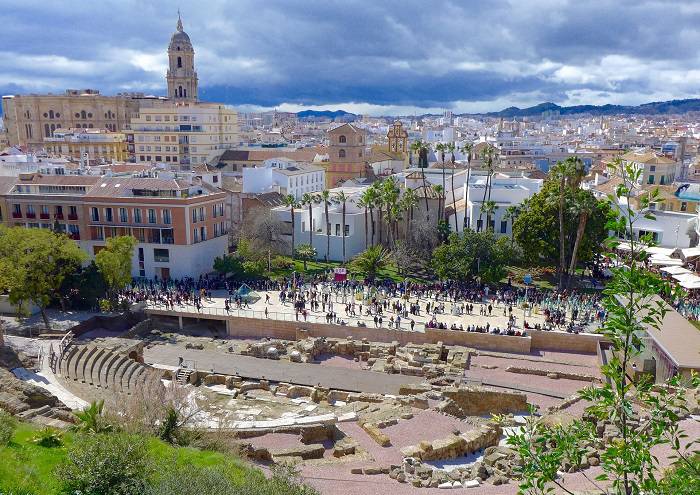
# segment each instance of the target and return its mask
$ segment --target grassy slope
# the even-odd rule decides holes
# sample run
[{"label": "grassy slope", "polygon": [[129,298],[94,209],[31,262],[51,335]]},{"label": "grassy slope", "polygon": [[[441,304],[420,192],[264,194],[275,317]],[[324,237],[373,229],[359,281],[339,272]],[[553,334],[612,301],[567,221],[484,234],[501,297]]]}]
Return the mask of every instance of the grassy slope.
[{"label": "grassy slope", "polygon": [[[73,436],[70,432],[64,435],[65,446],[58,448],[46,448],[35,445],[30,441],[38,429],[33,425],[21,423],[16,431],[12,442],[6,447],[0,447],[0,494],[14,493],[18,495],[28,493],[39,495],[56,495],[59,491],[59,486],[53,475],[55,469],[65,458],[68,446],[72,443]],[[156,439],[149,439],[149,448],[155,459],[170,462],[195,465],[204,467],[230,464],[231,458],[218,453],[188,448],[175,448]],[[240,462],[234,464],[235,472],[231,473],[234,478],[242,479],[250,468]]]}]

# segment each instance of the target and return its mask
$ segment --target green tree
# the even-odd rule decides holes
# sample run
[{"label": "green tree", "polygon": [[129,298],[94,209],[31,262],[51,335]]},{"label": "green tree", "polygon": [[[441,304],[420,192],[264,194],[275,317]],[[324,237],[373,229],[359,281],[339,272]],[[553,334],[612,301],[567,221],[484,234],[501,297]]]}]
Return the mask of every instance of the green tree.
[{"label": "green tree", "polygon": [[455,232],[458,233],[459,229],[457,216],[455,191],[454,176],[456,171],[456,167],[455,156],[456,147],[454,142],[447,144],[447,150],[451,155],[451,190],[453,202],[453,208],[455,228]]},{"label": "green tree", "polygon": [[63,487],[63,493],[87,495],[142,495],[147,492],[149,479],[153,472],[153,463],[149,456],[146,442],[143,437],[120,434],[98,434],[94,435],[78,435],[67,452],[66,460],[57,469],[56,474]]},{"label": "green tree", "polygon": [[[440,191],[442,192],[441,201],[444,210],[446,187],[445,164],[445,157],[448,147],[446,143],[439,143],[435,146],[435,150],[440,153],[441,166],[442,172],[442,187]],[[441,220],[444,216],[444,212],[443,215],[438,215]],[[440,213],[440,209],[438,209],[438,213]]]},{"label": "green tree", "polygon": [[133,252],[138,242],[133,236],[118,236],[107,239],[106,246],[95,255],[95,263],[103,277],[107,286],[110,300],[113,308],[118,304],[118,292],[132,281],[131,273]]},{"label": "green tree", "polygon": [[[584,417],[567,426],[552,428],[534,416],[529,417],[524,432],[510,435],[507,442],[519,453],[518,470],[522,480],[520,486],[522,492],[528,494],[550,493],[555,485],[567,493],[572,493],[559,481],[558,472],[565,463],[576,468],[589,445],[599,445],[598,428],[607,424],[614,428],[615,438],[600,447],[600,465],[603,473],[590,483],[600,491],[599,481],[607,484],[603,492],[623,495],[665,493],[666,488],[660,478],[659,460],[652,452],[652,448],[665,444],[675,456],[675,466],[686,476],[673,480],[675,493],[694,493],[692,485],[700,476],[700,465],[692,460],[699,452],[700,439],[687,437],[679,427],[679,420],[688,413],[688,389],[700,387],[700,381],[696,375],[688,379],[677,375],[665,383],[655,384],[652,378],[642,376],[633,382],[628,373],[636,359],[644,352],[646,330],[672,332],[673,328],[661,328],[668,306],[658,295],[678,296],[667,282],[645,268],[649,247],[653,244],[650,236],[635,237],[635,224],[639,218],[654,219],[648,208],[649,197],[641,198],[641,215],[629,208],[642,171],[633,165],[625,165],[618,161],[612,165],[612,172],[623,179],[611,199],[614,212],[608,224],[609,231],[620,233],[628,240],[630,249],[622,256],[612,251],[608,254],[620,263],[612,269],[613,275],[604,292],[604,305],[608,316],[600,329],[612,348],[611,358],[600,368],[604,378],[601,385],[588,387],[578,394],[588,405]],[[614,238],[607,241],[610,248],[618,247],[619,241]]]},{"label": "green tree", "polygon": [[312,245],[308,244],[301,244],[297,246],[296,253],[298,258],[303,261],[304,270],[307,271],[307,262],[315,260],[317,256],[317,251]]},{"label": "green tree", "polygon": [[514,232],[513,225],[515,220],[520,212],[520,205],[511,205],[506,208],[505,213],[503,217],[505,221],[510,221],[511,225],[511,244],[514,244]]},{"label": "green tree", "polygon": [[23,303],[33,303],[39,307],[46,329],[50,331],[50,323],[45,309],[54,298],[58,297],[58,292],[67,276],[77,271],[87,256],[76,243],[63,234],[58,234],[46,229],[27,229],[19,227],[10,228],[0,227],[0,288],[9,294],[10,302],[17,305],[21,312]]},{"label": "green tree", "polygon": [[432,186],[433,193],[434,192],[438,198],[438,206],[437,223],[439,224],[444,219],[443,214],[443,209],[444,189],[441,185],[437,184]]},{"label": "green tree", "polygon": [[429,206],[427,193],[428,189],[426,181],[425,169],[428,168],[428,154],[430,150],[430,144],[422,141],[423,140],[418,140],[411,144],[411,151],[418,153],[419,159],[419,167],[422,169],[421,174],[423,185],[425,210],[427,219],[429,216]]},{"label": "green tree", "polygon": [[355,202],[356,205],[364,210],[364,231],[365,249],[367,249],[369,245],[369,239],[368,232],[369,228],[368,217],[368,213],[371,203],[369,197],[366,193],[371,188],[367,188],[359,198]]},{"label": "green tree", "polygon": [[352,261],[350,266],[353,271],[363,274],[368,280],[373,281],[379,272],[387,266],[389,259],[389,253],[383,246],[379,245],[375,246],[372,246],[356,256]]},{"label": "green tree", "polygon": [[478,277],[485,282],[498,282],[506,275],[506,266],[513,261],[516,254],[505,237],[497,239],[492,231],[485,231],[479,232],[468,230],[458,234],[454,233],[450,234],[447,242],[434,249],[431,264],[436,275],[442,280],[468,281]]},{"label": "green tree", "polygon": [[104,298],[107,292],[107,287],[105,281],[93,260],[86,266],[79,269],[75,272],[68,274],[61,286],[59,292],[64,310],[69,308],[86,309],[90,309],[98,305],[100,299]]},{"label": "green tree", "polygon": [[214,258],[213,269],[219,273],[226,276],[237,276],[244,272],[243,263],[243,259],[238,254],[228,254]]},{"label": "green tree", "polygon": [[494,229],[492,224],[491,219],[495,212],[498,207],[495,202],[491,200],[487,200],[486,202],[482,203],[482,210],[486,215],[486,229],[484,230],[489,230],[493,231]]},{"label": "green tree", "polygon": [[412,223],[414,219],[414,209],[418,203],[418,198],[416,194],[414,189],[406,188],[403,192],[403,194],[400,201],[401,209],[406,212],[405,218],[406,222],[405,229],[405,233],[404,240],[408,237],[411,221]]},{"label": "green tree", "polygon": [[[559,223],[559,181],[547,179],[540,192],[535,194],[523,203],[512,227],[515,240],[522,250],[525,261],[530,264],[556,265],[560,263],[560,253],[561,249]],[[577,201],[583,201],[583,197],[588,197],[587,202],[594,208],[588,213],[577,251],[577,261],[589,261],[600,251],[608,233],[606,223],[610,208],[609,202],[595,200],[591,192],[579,189],[573,191],[569,189],[565,194],[565,210],[566,216],[564,233],[565,245],[572,247],[567,252],[573,252],[579,220],[576,216],[580,211],[572,206]]]},{"label": "green tree", "polygon": [[491,182],[494,168],[492,164],[497,153],[497,149],[491,145],[486,145],[482,151],[482,159],[486,167],[487,174],[483,197],[482,199],[479,217],[479,223],[481,222],[484,211],[484,205],[487,201],[487,197],[490,202],[491,186]]}]

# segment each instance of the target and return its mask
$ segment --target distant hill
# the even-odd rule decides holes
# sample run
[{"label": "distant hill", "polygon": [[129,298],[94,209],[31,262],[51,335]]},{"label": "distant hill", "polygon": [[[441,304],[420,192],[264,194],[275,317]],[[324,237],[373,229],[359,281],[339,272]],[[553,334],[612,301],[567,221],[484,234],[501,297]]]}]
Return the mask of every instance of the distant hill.
[{"label": "distant hill", "polygon": [[509,107],[498,112],[493,112],[477,115],[484,115],[494,117],[525,117],[540,116],[545,112],[559,113],[561,115],[575,115],[579,114],[600,115],[646,115],[679,114],[696,111],[700,111],[700,99],[683,99],[660,102],[654,102],[633,106],[613,105],[609,104],[597,106],[593,105],[580,105],[563,107],[551,102],[546,102],[527,108]]},{"label": "distant hill", "polygon": [[357,117],[356,115],[343,110],[329,111],[325,111],[305,110],[296,113],[298,119],[307,120],[326,119],[335,120],[340,118],[344,121],[354,121]]}]

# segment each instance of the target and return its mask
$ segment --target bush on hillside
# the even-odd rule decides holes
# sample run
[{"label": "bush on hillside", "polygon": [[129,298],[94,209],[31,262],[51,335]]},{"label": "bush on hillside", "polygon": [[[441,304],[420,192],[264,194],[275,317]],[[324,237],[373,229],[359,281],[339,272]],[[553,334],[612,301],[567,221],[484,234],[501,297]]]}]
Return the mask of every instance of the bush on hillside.
[{"label": "bush on hillside", "polygon": [[0,446],[4,446],[8,444],[11,440],[13,436],[14,432],[16,428],[16,421],[12,415],[0,408]]}]

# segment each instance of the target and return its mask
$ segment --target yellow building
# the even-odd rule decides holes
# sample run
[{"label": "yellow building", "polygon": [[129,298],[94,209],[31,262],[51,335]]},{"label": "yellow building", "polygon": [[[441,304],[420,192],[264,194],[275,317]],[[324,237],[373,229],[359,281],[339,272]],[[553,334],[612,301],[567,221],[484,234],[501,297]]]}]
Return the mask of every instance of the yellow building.
[{"label": "yellow building", "polygon": [[78,160],[85,158],[89,160],[102,160],[106,162],[117,161],[128,161],[128,156],[126,136],[123,132],[114,132],[103,129],[71,129],[67,130],[56,130],[51,137],[44,138],[44,149],[51,154],[66,156]]}]

